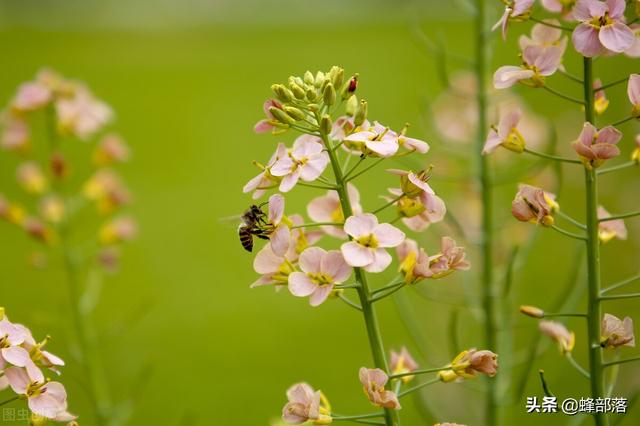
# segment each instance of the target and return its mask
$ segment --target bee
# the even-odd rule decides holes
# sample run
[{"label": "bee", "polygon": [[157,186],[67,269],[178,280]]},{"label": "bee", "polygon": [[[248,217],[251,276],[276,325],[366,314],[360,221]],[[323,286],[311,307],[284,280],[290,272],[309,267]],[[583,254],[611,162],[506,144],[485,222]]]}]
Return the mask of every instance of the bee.
[{"label": "bee", "polygon": [[238,228],[238,235],[243,248],[251,253],[254,244],[253,237],[268,240],[269,238],[270,231],[267,227],[266,215],[262,210],[260,206],[255,205],[251,205],[247,211],[241,216],[241,223]]}]

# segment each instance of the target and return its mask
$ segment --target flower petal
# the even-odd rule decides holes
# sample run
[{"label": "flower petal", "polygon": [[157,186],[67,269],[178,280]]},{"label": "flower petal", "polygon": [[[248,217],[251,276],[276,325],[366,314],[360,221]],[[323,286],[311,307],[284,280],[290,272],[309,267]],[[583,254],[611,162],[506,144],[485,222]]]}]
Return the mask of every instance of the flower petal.
[{"label": "flower petal", "polygon": [[354,267],[363,267],[370,264],[374,261],[374,255],[372,250],[368,248],[362,246],[355,242],[352,241],[342,244],[341,249],[342,254],[347,264]]}]

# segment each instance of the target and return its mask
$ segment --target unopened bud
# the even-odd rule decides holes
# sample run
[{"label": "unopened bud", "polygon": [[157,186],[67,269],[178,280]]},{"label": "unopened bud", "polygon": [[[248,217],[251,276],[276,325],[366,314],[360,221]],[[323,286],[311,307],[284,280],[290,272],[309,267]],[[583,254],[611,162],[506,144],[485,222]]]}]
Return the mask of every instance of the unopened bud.
[{"label": "unopened bud", "polygon": [[319,88],[320,87],[321,87],[324,82],[326,78],[325,74],[323,72],[319,71],[318,71],[315,77],[314,81],[314,85]]},{"label": "unopened bud", "polygon": [[279,108],[275,107],[270,107],[269,110],[270,112],[276,120],[284,124],[295,124],[295,119],[294,119],[283,110]]},{"label": "unopened bud", "polygon": [[307,106],[310,111],[315,112],[319,111],[320,107],[318,104],[310,104]]},{"label": "unopened bud", "polygon": [[631,159],[636,165],[640,165],[640,147],[636,147],[638,148],[635,148],[633,152],[632,151]]},{"label": "unopened bud", "polygon": [[351,96],[348,100],[346,104],[345,111],[348,116],[354,116],[357,110],[358,106],[358,100],[356,96]]},{"label": "unopened bud", "polygon": [[363,124],[367,117],[368,104],[365,100],[361,100],[356,111],[354,118],[354,124],[355,126],[359,126]]},{"label": "unopened bud", "polygon": [[555,223],[553,216],[549,215],[547,215],[543,217],[540,222],[542,225],[547,226],[549,227],[554,225]]},{"label": "unopened bud", "polygon": [[350,80],[343,85],[341,91],[341,95],[343,99],[347,99],[352,96],[355,92],[357,88],[358,80],[358,73],[350,78]]},{"label": "unopened bud", "polygon": [[0,307],[0,320],[4,319],[5,313],[5,309],[4,307]]},{"label": "unopened bud", "polygon": [[292,92],[295,97],[295,98],[300,100],[305,98],[306,94],[303,88],[299,85],[295,83],[294,83],[290,85]]},{"label": "unopened bud", "polygon": [[304,82],[309,85],[313,85],[315,81],[315,80],[312,73],[310,71],[306,71],[304,74]]},{"label": "unopened bud", "polygon": [[341,87],[344,80],[344,69],[340,67],[336,66],[333,66],[330,71],[329,74],[332,83],[334,87]]},{"label": "unopened bud", "polygon": [[320,123],[320,127],[321,133],[325,134],[329,134],[331,132],[332,126],[332,122],[331,117],[327,114],[325,114],[321,119]]},{"label": "unopened bud", "polygon": [[290,76],[288,80],[289,85],[291,86],[295,84],[302,86],[304,85],[304,81],[299,77],[295,76]]},{"label": "unopened bud", "polygon": [[270,87],[278,99],[283,102],[290,102],[293,98],[293,93],[287,88],[284,85],[280,84],[275,84]]},{"label": "unopened bud", "polygon": [[306,91],[306,97],[309,101],[313,101],[312,102],[316,100],[318,96],[318,94],[315,88],[311,87],[309,87]]},{"label": "unopened bud", "polygon": [[285,105],[284,109],[286,113],[297,121],[303,120],[305,118],[305,114],[299,109],[294,107],[286,106]]},{"label": "unopened bud", "polygon": [[334,86],[330,83],[328,83],[325,87],[323,93],[323,100],[325,104],[325,105],[329,105],[329,106],[334,104],[336,100],[336,94]]},{"label": "unopened bud", "polygon": [[535,318],[544,318],[544,312],[543,310],[539,308],[534,306],[522,305],[519,309],[522,314]]},{"label": "unopened bud", "polygon": [[458,379],[460,377],[452,370],[446,370],[438,372],[438,377],[441,381],[446,383],[454,381]]}]

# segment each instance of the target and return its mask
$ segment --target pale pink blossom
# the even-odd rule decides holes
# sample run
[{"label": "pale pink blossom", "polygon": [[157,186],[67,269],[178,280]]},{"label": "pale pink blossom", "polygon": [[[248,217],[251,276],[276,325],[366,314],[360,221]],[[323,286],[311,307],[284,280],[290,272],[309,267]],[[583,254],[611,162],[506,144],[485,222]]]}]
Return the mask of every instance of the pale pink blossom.
[{"label": "pale pink blossom", "polygon": [[330,408],[328,402],[321,391],[315,391],[311,386],[306,383],[297,383],[287,390],[288,403],[283,407],[282,418],[286,423],[294,425],[302,424],[308,421],[312,421],[316,425],[325,425],[333,423],[330,414]]},{"label": "pale pink blossom", "polygon": [[86,140],[99,131],[113,119],[114,114],[110,107],[105,103],[95,98],[91,92],[84,87],[80,86],[75,91],[72,97],[64,97],[57,100],[55,105],[58,118],[58,125],[61,131],[71,134],[81,139]]},{"label": "pale pink blossom", "polygon": [[528,81],[535,87],[540,87],[544,85],[544,78],[553,74],[557,71],[560,66],[564,49],[561,45],[544,46],[530,45],[523,49],[522,55],[523,65],[519,66],[501,66],[494,74],[493,80],[495,88],[500,89],[508,88],[521,81]]},{"label": "pale pink blossom", "polygon": [[525,149],[526,142],[524,137],[518,129],[518,125],[522,117],[522,112],[517,109],[502,115],[497,126],[492,126],[488,134],[487,139],[484,145],[482,153],[484,155],[494,152],[498,147],[502,146],[514,152],[521,152]]},{"label": "pale pink blossom", "polygon": [[0,137],[0,146],[4,149],[10,151],[19,151],[24,150],[28,147],[30,138],[30,131],[27,123],[23,118],[7,113],[0,116],[0,123],[2,126],[2,134]]},{"label": "pale pink blossom", "polygon": [[[598,229],[599,238],[601,242],[605,243],[615,238],[622,240],[627,240],[627,230],[623,219],[618,219],[616,220],[612,220],[599,222]],[[603,207],[599,205],[597,213],[598,219],[604,219],[612,216],[604,207]]]},{"label": "pale pink blossom", "polygon": [[94,162],[99,166],[107,166],[114,163],[122,163],[128,161],[131,154],[129,146],[126,143],[121,137],[115,134],[108,134],[101,139],[94,153],[93,158]]},{"label": "pale pink blossom", "polygon": [[275,254],[270,243],[266,244],[257,254],[254,258],[253,267],[256,272],[262,276],[251,285],[251,288],[267,285],[275,285],[277,289],[288,284],[288,278],[290,274],[296,270],[295,265],[298,259],[298,255],[295,249],[295,242],[289,242],[289,248],[285,254],[281,256]]},{"label": "pale pink blossom", "polygon": [[298,214],[293,214],[287,218],[291,222],[292,226],[290,230],[291,239],[289,244],[292,244],[295,251],[298,255],[307,248],[313,245],[322,238],[324,234],[322,230],[310,230],[307,228],[300,226],[305,223],[304,218]]},{"label": "pale pink blossom", "polygon": [[384,197],[388,202],[397,199],[395,204],[399,213],[402,217],[402,222],[411,230],[417,232],[425,231],[432,223],[436,223],[442,221],[446,214],[446,206],[443,200],[435,194],[431,194],[425,191],[417,197],[413,198],[406,196],[402,196],[403,192],[400,188],[389,188],[388,190],[392,197]]},{"label": "pale pink blossom", "polygon": [[355,132],[359,132],[364,129],[368,129],[372,126],[366,118],[360,126],[355,126],[355,117],[342,116],[337,118],[333,124],[330,136],[332,140],[343,142],[341,146],[343,150],[353,155],[361,155],[363,146],[360,142],[349,143],[348,136]]},{"label": "pale pink blossom", "polygon": [[[390,355],[390,369],[393,374],[400,374],[409,373],[415,371],[419,366],[417,362],[413,358],[406,347],[404,345],[399,352],[391,350]],[[402,381],[406,383],[410,381],[414,376],[403,376]]]},{"label": "pale pink blossom", "polygon": [[311,306],[317,306],[324,302],[331,293],[335,285],[343,282],[351,275],[352,269],[345,261],[340,251],[334,250],[328,252],[321,248],[317,247],[311,247],[303,251],[299,259],[299,266],[302,272],[294,272],[289,275],[288,286],[291,293],[296,296],[301,297],[310,297],[309,301]]},{"label": "pale pink blossom", "polygon": [[488,350],[478,350],[474,348],[471,348],[460,353],[451,363],[451,369],[457,376],[465,378],[474,378],[477,373],[485,374],[490,377],[494,377],[497,373],[498,365],[496,354]]},{"label": "pale pink blossom", "polygon": [[596,79],[593,84],[594,92],[594,109],[597,115],[602,115],[606,111],[610,103],[606,95],[606,91],[602,89],[602,83],[600,79]]},{"label": "pale pink blossom", "polygon": [[25,162],[18,167],[17,176],[18,183],[29,193],[36,194],[41,194],[47,190],[49,186],[49,183],[45,174],[41,167],[36,162]]},{"label": "pale pink blossom", "polygon": [[547,225],[553,224],[553,219],[552,215],[559,207],[555,200],[555,196],[539,188],[529,185],[521,184],[517,193],[512,203],[512,207],[511,212],[516,219],[523,222],[539,223]]},{"label": "pale pink blossom", "polygon": [[110,213],[123,206],[131,202],[132,196],[129,190],[119,176],[113,171],[109,169],[100,169],[92,176],[85,183],[83,187],[83,193],[86,198],[95,202],[99,212],[105,214]]},{"label": "pale pink blossom", "polygon": [[409,137],[405,134],[408,128],[408,124],[401,132],[397,137],[398,145],[410,151],[414,151],[421,154],[426,154],[430,148],[427,142],[423,141],[419,139]]},{"label": "pale pink blossom", "polygon": [[269,237],[271,247],[274,253],[279,256],[284,256],[289,249],[290,241],[290,230],[288,225],[285,221],[284,211],[285,209],[285,200],[283,196],[279,194],[274,194],[269,198],[268,205],[268,212],[267,216],[268,224],[271,229]]},{"label": "pale pink blossom", "polygon": [[456,241],[451,238],[446,236],[441,238],[441,249],[440,253],[430,257],[430,269],[433,274],[433,278],[440,278],[448,275],[456,270],[468,270],[470,267],[470,263],[465,259],[466,255],[464,248],[456,245]]},{"label": "pale pink blossom", "polygon": [[370,401],[375,405],[385,408],[396,409],[400,409],[401,407],[397,395],[392,391],[384,389],[389,379],[386,373],[380,369],[369,369],[362,367],[359,371],[359,378],[364,388],[365,393]]},{"label": "pale pink blossom", "polygon": [[416,241],[406,238],[396,249],[397,254],[400,265],[399,270],[403,277],[405,282],[409,284],[413,284],[423,279],[430,278],[434,275],[430,268],[430,258],[427,254],[424,249],[419,247]]},{"label": "pale pink blossom", "polygon": [[628,87],[627,91],[629,100],[633,106],[632,115],[640,118],[640,74],[631,74],[629,78]]},{"label": "pale pink blossom", "polygon": [[[343,223],[345,219],[337,191],[333,190],[329,190],[326,195],[314,198],[307,206],[307,213],[313,221],[323,223]],[[351,205],[354,214],[358,214],[362,213],[362,207],[360,204],[360,195],[356,187],[350,183],[347,183],[347,190]],[[321,230],[329,235],[337,238],[346,239],[347,235],[344,231],[341,226],[321,226]]]},{"label": "pale pink blossom", "polygon": [[626,6],[625,0],[608,0],[604,1],[594,0],[578,0],[573,12],[573,17],[581,22],[574,30],[572,38],[575,49],[584,56],[591,57],[610,52],[621,53],[633,46],[635,39],[634,33],[625,23],[624,13]]},{"label": "pale pink blossom", "polygon": [[637,23],[630,25],[630,29],[634,32],[635,38],[633,44],[624,53],[628,56],[632,58],[636,58],[640,57],[640,24]]},{"label": "pale pink blossom", "polygon": [[30,82],[20,85],[16,95],[12,101],[11,106],[15,111],[24,112],[33,111],[41,108],[47,105],[52,100],[52,94],[48,87],[36,81],[37,82]]},{"label": "pale pink blossom", "polygon": [[101,244],[108,245],[132,241],[138,236],[138,226],[135,220],[128,216],[119,216],[105,223],[100,229],[98,234],[98,238]]},{"label": "pale pink blossom", "polygon": [[255,124],[254,129],[255,133],[265,133],[277,129],[277,121],[273,116],[269,109],[273,107],[281,109],[283,108],[281,104],[276,100],[274,99],[268,99],[263,103],[263,108],[266,118],[259,121]]},{"label": "pale pink blossom", "polygon": [[[567,37],[563,36],[562,30],[542,23],[538,23],[533,26],[531,32],[531,37],[522,34],[519,39],[519,45],[522,52],[529,46],[536,46],[544,48],[549,47],[556,46],[561,49],[561,56],[564,54],[568,41]],[[547,19],[542,22],[552,25],[559,26],[560,24],[556,19]]]},{"label": "pale pink blossom", "polygon": [[288,192],[295,186],[299,179],[308,182],[314,181],[322,174],[329,163],[329,158],[320,139],[315,136],[305,134],[298,137],[294,143],[293,148],[289,150],[288,155],[278,159],[271,168],[270,172],[274,176],[283,178],[278,189],[283,192]]},{"label": "pale pink blossom", "polygon": [[611,314],[605,313],[601,325],[601,346],[614,348],[620,346],[635,347],[635,340],[633,326],[633,322],[630,317],[626,317],[622,320]]},{"label": "pale pink blossom", "polygon": [[15,367],[8,367],[4,372],[12,389],[16,394],[21,395],[27,398],[29,409],[36,414],[51,419],[53,419],[62,414],[67,412],[67,395],[63,385],[61,383],[53,381],[45,381],[41,373],[39,374]]},{"label": "pale pink blossom", "polygon": [[377,156],[384,157],[388,157],[392,156],[398,151],[399,147],[398,134],[377,122],[364,130],[346,136],[345,140],[349,141],[351,145],[356,144],[360,147],[361,152],[366,153],[371,153]]},{"label": "pale pink blossom", "polygon": [[507,0],[505,10],[501,17],[492,28],[492,31],[500,27],[502,32],[502,36],[506,41],[509,20],[519,21],[526,20],[534,3],[534,0]]},{"label": "pale pink blossom", "polygon": [[569,331],[564,325],[558,322],[543,320],[545,321],[540,321],[539,326],[540,331],[558,343],[560,350],[563,354],[570,353],[573,349],[575,345],[575,335],[573,331]]},{"label": "pale pink blossom", "polygon": [[243,188],[243,193],[253,192],[253,199],[258,199],[265,193],[267,189],[274,187],[281,179],[272,175],[270,171],[273,166],[279,159],[283,158],[287,155],[287,151],[286,147],[283,143],[279,143],[275,152],[270,159],[266,166],[255,163],[262,171],[248,182]]},{"label": "pale pink blossom", "polygon": [[600,166],[605,160],[613,158],[619,155],[620,151],[617,144],[622,137],[622,133],[613,126],[608,126],[598,131],[591,123],[585,122],[578,139],[572,145],[577,154],[586,162],[594,167]]},{"label": "pale pink blossom", "polygon": [[395,247],[402,243],[405,237],[404,233],[390,224],[385,223],[379,224],[376,215],[366,213],[349,217],[345,222],[344,231],[354,239],[342,245],[341,250],[346,262],[353,267],[361,267],[370,272],[381,272],[387,268],[391,262],[391,256],[384,248]]}]

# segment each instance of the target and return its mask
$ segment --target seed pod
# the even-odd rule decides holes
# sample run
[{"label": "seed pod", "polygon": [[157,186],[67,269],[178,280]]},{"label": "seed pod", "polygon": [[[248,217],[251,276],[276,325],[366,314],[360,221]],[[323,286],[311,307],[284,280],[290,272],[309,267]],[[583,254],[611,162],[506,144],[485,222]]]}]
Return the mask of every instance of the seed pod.
[{"label": "seed pod", "polygon": [[335,89],[332,83],[329,82],[325,87],[323,93],[323,100],[325,104],[325,105],[329,105],[329,106],[334,104],[336,100],[336,94]]},{"label": "seed pod", "polygon": [[269,110],[270,112],[276,120],[282,123],[292,125],[290,124],[295,124],[295,119],[294,119],[283,110],[275,107],[270,107]]},{"label": "seed pod", "polygon": [[365,100],[361,100],[355,113],[354,120],[354,125],[359,126],[363,124],[367,117],[368,104]]},{"label": "seed pod", "polygon": [[303,120],[305,118],[305,114],[300,109],[293,107],[289,106],[285,106],[284,109],[287,114],[291,117],[297,121]]},{"label": "seed pod", "polygon": [[328,114],[324,114],[320,122],[320,127],[321,133],[325,134],[329,134],[331,132],[332,126],[332,122],[331,118]]}]

